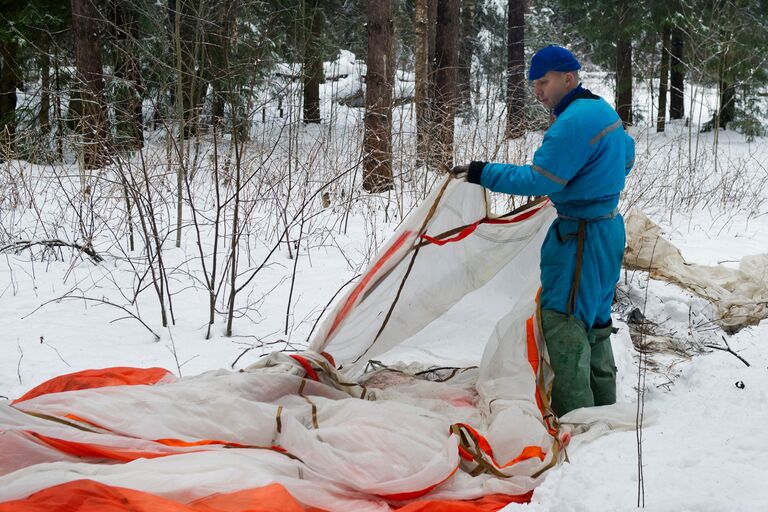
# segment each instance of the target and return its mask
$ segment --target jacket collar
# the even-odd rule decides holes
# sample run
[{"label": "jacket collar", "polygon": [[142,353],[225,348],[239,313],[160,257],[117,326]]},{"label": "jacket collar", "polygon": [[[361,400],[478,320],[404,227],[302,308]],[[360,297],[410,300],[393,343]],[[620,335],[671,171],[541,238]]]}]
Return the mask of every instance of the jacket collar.
[{"label": "jacket collar", "polygon": [[578,99],[599,99],[600,97],[594,94],[580,84],[578,86],[567,93],[555,107],[553,110],[553,115],[557,117],[557,116],[561,115],[572,102]]}]

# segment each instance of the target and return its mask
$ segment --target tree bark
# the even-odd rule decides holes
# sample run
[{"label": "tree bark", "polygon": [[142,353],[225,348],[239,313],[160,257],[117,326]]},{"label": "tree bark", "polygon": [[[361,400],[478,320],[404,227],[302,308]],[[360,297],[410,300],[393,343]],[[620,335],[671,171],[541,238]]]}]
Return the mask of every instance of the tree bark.
[{"label": "tree bark", "polygon": [[414,99],[416,114],[417,144],[416,167],[428,165],[430,145],[430,122],[429,118],[430,108],[430,85],[431,65],[429,36],[430,32],[429,28],[431,20],[429,16],[429,6],[430,0],[416,0],[415,9],[415,32],[416,38],[415,61],[415,84]]},{"label": "tree bark", "polygon": [[[718,83],[719,101],[718,110],[714,126],[717,130],[719,128],[726,129],[728,124],[735,119],[735,109],[736,89],[730,73],[730,61],[729,54],[730,48],[726,45],[721,55],[718,67]],[[731,33],[724,33],[721,40],[728,41],[731,37]]]},{"label": "tree bark", "polygon": [[[431,143],[435,140],[436,134],[436,117],[435,108],[436,86],[436,71],[437,67],[436,56],[436,41],[438,6],[438,0],[428,0],[428,24],[427,41],[428,45],[427,49],[428,67],[428,85],[429,109],[428,114],[430,135],[429,138]],[[430,165],[434,165],[434,155],[430,155]]]},{"label": "tree bark", "polygon": [[319,87],[324,78],[322,64],[322,58],[320,50],[323,24],[322,11],[318,5],[318,0],[305,0],[305,39],[302,80],[303,84],[303,119],[305,123],[320,123],[320,100]]},{"label": "tree bark", "polygon": [[143,147],[143,122],[142,107],[143,87],[138,63],[135,54],[134,45],[139,38],[139,26],[137,17],[131,6],[123,3],[124,0],[112,0],[112,8],[113,28],[116,48],[115,61],[115,76],[118,80],[118,85],[120,92],[119,100],[115,103],[115,131],[123,140],[124,145],[129,148],[136,149]]},{"label": "tree bark", "polygon": [[719,82],[720,98],[720,104],[718,122],[719,128],[726,129],[728,124],[734,120],[735,116],[736,87],[731,83],[722,80]]},{"label": "tree bark", "polygon": [[476,36],[477,30],[475,26],[475,4],[476,0],[462,0],[461,10],[460,43],[461,50],[459,53],[459,66],[457,72],[457,84],[459,99],[459,106],[462,111],[466,111],[471,109],[471,72],[472,60],[476,43]]},{"label": "tree bark", "polygon": [[12,42],[0,43],[0,57],[2,57],[2,66],[0,69],[0,145],[5,146],[9,151],[13,150],[16,128],[16,115],[17,97],[16,90],[21,84],[20,74],[17,62],[18,45]]},{"label": "tree bark", "polygon": [[427,0],[428,15],[427,36],[427,55],[429,63],[429,69],[430,75],[429,79],[431,88],[430,97],[433,101],[434,97],[435,78],[434,74],[436,70],[436,38],[438,7],[438,0]]},{"label": "tree bark", "polygon": [[660,71],[659,96],[656,132],[665,132],[665,127],[668,89],[670,60],[670,48],[671,30],[668,24],[665,23],[662,30],[662,45]]},{"label": "tree bark", "polygon": [[[173,54],[176,73],[176,90],[171,93],[172,102],[180,116],[179,122],[183,125],[183,132],[185,136],[195,135],[198,129],[200,112],[207,88],[203,75],[208,72],[208,62],[204,57],[202,35],[203,30],[200,21],[204,13],[196,11],[193,5],[193,0],[168,0],[169,39],[174,42]],[[175,104],[179,95],[181,96],[181,105]],[[197,7],[203,4],[197,1]]]},{"label": "tree bark", "polygon": [[206,43],[204,47],[204,60],[208,61],[206,80],[212,87],[212,108],[211,123],[221,123],[225,116],[226,104],[228,100],[232,100],[229,89],[231,81],[231,71],[228,65],[235,24],[234,21],[237,17],[240,3],[236,0],[225,0],[218,3],[217,7],[212,14],[214,18],[211,30],[206,31]]},{"label": "tree bark", "polygon": [[456,87],[457,50],[459,21],[459,0],[438,0],[436,33],[435,42],[436,67],[435,76],[435,104],[434,113],[436,117],[436,133],[435,142],[437,146],[438,158],[437,166],[440,170],[447,171],[453,166],[453,157],[454,119],[458,98]]},{"label": "tree bark", "polygon": [[508,59],[507,68],[507,86],[506,97],[507,103],[506,136],[512,139],[522,137],[525,133],[525,115],[524,110],[526,94],[524,42],[525,22],[524,17],[526,6],[526,0],[508,0],[507,54]]},{"label": "tree bark", "polygon": [[38,120],[42,133],[48,133],[50,129],[50,57],[49,53],[50,49],[50,39],[47,33],[42,33],[41,52],[39,62],[41,81],[41,85],[40,106],[38,116]]},{"label": "tree bark", "polygon": [[392,122],[393,81],[394,75],[393,52],[393,13],[391,0],[368,0],[368,50],[366,82],[366,101],[363,167],[364,171],[363,184],[364,189],[370,192],[382,192],[392,188],[392,149],[391,144]]},{"label": "tree bark", "polygon": [[621,119],[625,125],[631,125],[633,121],[632,108],[632,51],[631,40],[623,35],[617,42],[617,58],[616,81],[616,109]]},{"label": "tree bark", "polygon": [[86,169],[101,168],[109,161],[107,143],[108,131],[106,109],[103,96],[104,82],[101,54],[98,37],[98,13],[94,0],[71,0],[73,33],[75,48],[75,58],[77,70],[77,82],[75,86],[79,90],[80,106],[80,117],[77,123],[77,127],[82,139],[83,164]]},{"label": "tree bark", "polygon": [[682,119],[684,116],[684,97],[683,93],[684,89],[684,51],[685,35],[681,29],[674,27],[671,33],[671,56],[670,67],[671,71],[670,108],[670,119]]}]

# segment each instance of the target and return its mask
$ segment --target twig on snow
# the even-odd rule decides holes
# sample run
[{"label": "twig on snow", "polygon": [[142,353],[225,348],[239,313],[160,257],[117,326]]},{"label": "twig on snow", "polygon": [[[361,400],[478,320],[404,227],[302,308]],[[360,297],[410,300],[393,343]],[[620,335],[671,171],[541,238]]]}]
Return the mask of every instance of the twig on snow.
[{"label": "twig on snow", "polygon": [[732,350],[724,336],[722,336],[722,339],[726,346],[724,347],[718,345],[710,344],[704,344],[705,347],[726,352],[727,352],[733,355],[737,358],[748,367],[751,365],[741,356]]},{"label": "twig on snow", "polygon": [[66,294],[62,296],[43,303],[30,313],[21,318],[25,319],[38,311],[48,304],[55,302],[57,303],[63,300],[81,300],[94,302],[112,306],[120,309],[126,313],[130,317],[136,320],[154,335],[156,342],[160,340],[160,336],[152,329],[138,316],[123,306],[111,302],[102,298],[98,298]]},{"label": "twig on snow", "polygon": [[20,353],[17,365],[17,374],[19,382],[19,384],[23,384],[22,379],[20,372],[21,362],[24,356],[23,351],[20,345],[19,339],[17,337],[17,346],[19,350],[19,354]]},{"label": "twig on snow", "polygon": [[0,248],[0,252],[12,251],[17,253],[30,248],[36,245],[41,245],[46,248],[69,247],[84,253],[95,263],[100,263],[105,260],[90,247],[85,246],[72,242],[67,242],[57,239],[50,239],[48,240],[20,240],[4,246]]},{"label": "twig on snow", "polygon": [[71,365],[64,359],[60,353],[54,346],[50,344],[45,341],[43,336],[40,336],[40,343],[45,345],[48,346],[54,350],[59,358],[66,366],[71,367]]}]

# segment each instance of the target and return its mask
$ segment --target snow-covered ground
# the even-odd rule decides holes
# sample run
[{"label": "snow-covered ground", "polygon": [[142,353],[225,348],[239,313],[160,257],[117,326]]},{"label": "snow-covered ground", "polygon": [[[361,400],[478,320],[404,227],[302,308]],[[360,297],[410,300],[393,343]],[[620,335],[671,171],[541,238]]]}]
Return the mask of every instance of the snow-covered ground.
[{"label": "snow-covered ground", "polygon": [[[44,250],[39,247],[0,255],[0,306],[4,329],[0,342],[0,398],[13,399],[48,378],[82,369],[115,366],[161,366],[186,376],[217,368],[243,368],[270,351],[305,347],[314,323],[337,290],[355,276],[439,177],[413,167],[415,117],[410,104],[395,110],[395,191],[371,196],[360,191],[361,111],[332,103],[330,99],[352,91],[355,67],[347,54],[342,67],[350,76],[324,86],[323,124],[318,127],[298,124],[295,89],[285,89],[285,117],[279,117],[276,101],[266,104],[267,124],[257,114],[243,169],[251,183],[242,200],[238,287],[265,264],[237,297],[233,337],[224,336],[227,286],[220,292],[211,339],[205,339],[209,303],[202,260],[211,269],[213,249],[213,141],[209,133],[202,137],[196,177],[191,186],[201,228],[202,259],[189,202],[185,209],[181,248],[175,248],[175,169],[168,169],[164,134],[152,133],[144,156],[153,182],[152,203],[156,209],[175,323],[164,329],[134,208],[135,251],[129,251],[124,199],[114,171],[81,176],[76,165],[50,166],[14,161],[2,163],[0,202],[0,247],[18,240],[60,240],[82,243],[87,233],[104,262],[95,263],[68,248]],[[569,462],[551,471],[528,505],[509,505],[508,510],[622,510],[635,508],[638,500],[638,435],[642,436],[642,471],[645,507],[651,510],[699,511],[760,510],[768,500],[768,440],[761,431],[768,418],[768,320],[730,336],[710,327],[691,327],[690,311],[707,312],[703,301],[674,285],[649,280],[643,272],[627,273],[624,291],[649,319],[698,348],[687,354],[654,354],[642,387],[647,420],[641,432],[612,433],[569,448]],[[631,129],[637,141],[637,164],[628,181],[621,208],[639,207],[651,216],[690,263],[735,265],[742,256],[768,251],[768,139],[750,141],[733,132],[699,134],[696,128],[713,107],[713,91],[692,87],[689,94],[697,108],[693,127],[671,122],[665,134],[643,126]],[[478,105],[479,113],[492,112],[491,120],[457,122],[457,160],[476,158],[520,161],[530,157],[542,134],[507,144],[499,142],[500,104]],[[620,400],[637,402],[639,353],[633,348],[624,310],[617,309],[614,347],[620,372]],[[222,272],[230,247],[232,209],[223,209],[216,281],[231,278]],[[217,142],[223,194],[232,194],[233,171],[225,161],[232,141]],[[586,74],[584,84],[611,100],[611,91],[602,74]],[[703,344],[725,344],[749,362],[749,367],[728,352],[703,348]],[[311,194],[330,181],[327,206]],[[651,95],[641,92],[638,104],[652,112]],[[138,174],[144,169],[135,154],[127,165]],[[287,223],[289,243],[280,242]],[[83,183],[90,185],[90,194],[82,194]]]}]

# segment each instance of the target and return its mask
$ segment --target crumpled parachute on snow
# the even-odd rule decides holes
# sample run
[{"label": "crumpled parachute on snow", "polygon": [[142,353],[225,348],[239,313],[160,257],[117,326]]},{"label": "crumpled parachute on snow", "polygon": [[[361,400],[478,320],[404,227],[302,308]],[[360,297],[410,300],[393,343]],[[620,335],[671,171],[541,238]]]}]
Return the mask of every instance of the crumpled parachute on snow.
[{"label": "crumpled parachute on snow", "polygon": [[720,266],[706,266],[686,262],[677,248],[662,236],[662,229],[638,209],[633,209],[625,218],[627,233],[627,244],[624,261],[625,267],[650,271],[651,277],[675,283],[710,301],[716,309],[716,321],[726,332],[733,333],[744,327],[757,324],[768,316],[768,254],[749,255],[742,258],[737,269]]},{"label": "crumpled parachute on snow", "polygon": [[[489,217],[483,188],[447,179],[405,220],[363,274],[328,313],[307,351],[297,354],[274,353],[240,372],[216,371],[181,379],[161,370],[112,369],[108,373],[76,374],[43,385],[10,405],[0,405],[0,511],[40,510],[36,504],[83,495],[82,510],[97,510],[110,495],[115,510],[150,510],[173,503],[171,510],[244,510],[236,504],[259,499],[265,510],[319,509],[360,511],[415,510],[423,500],[440,500],[440,510],[454,510],[455,500],[470,500],[477,510],[495,510],[512,501],[526,501],[547,470],[563,459],[564,432],[547,407],[551,378],[535,312],[540,244],[556,212],[549,201],[540,201],[501,218]],[[581,411],[576,423],[591,426],[608,417],[607,428],[633,428],[635,411]],[[409,367],[440,378],[434,381],[400,370]]]}]

